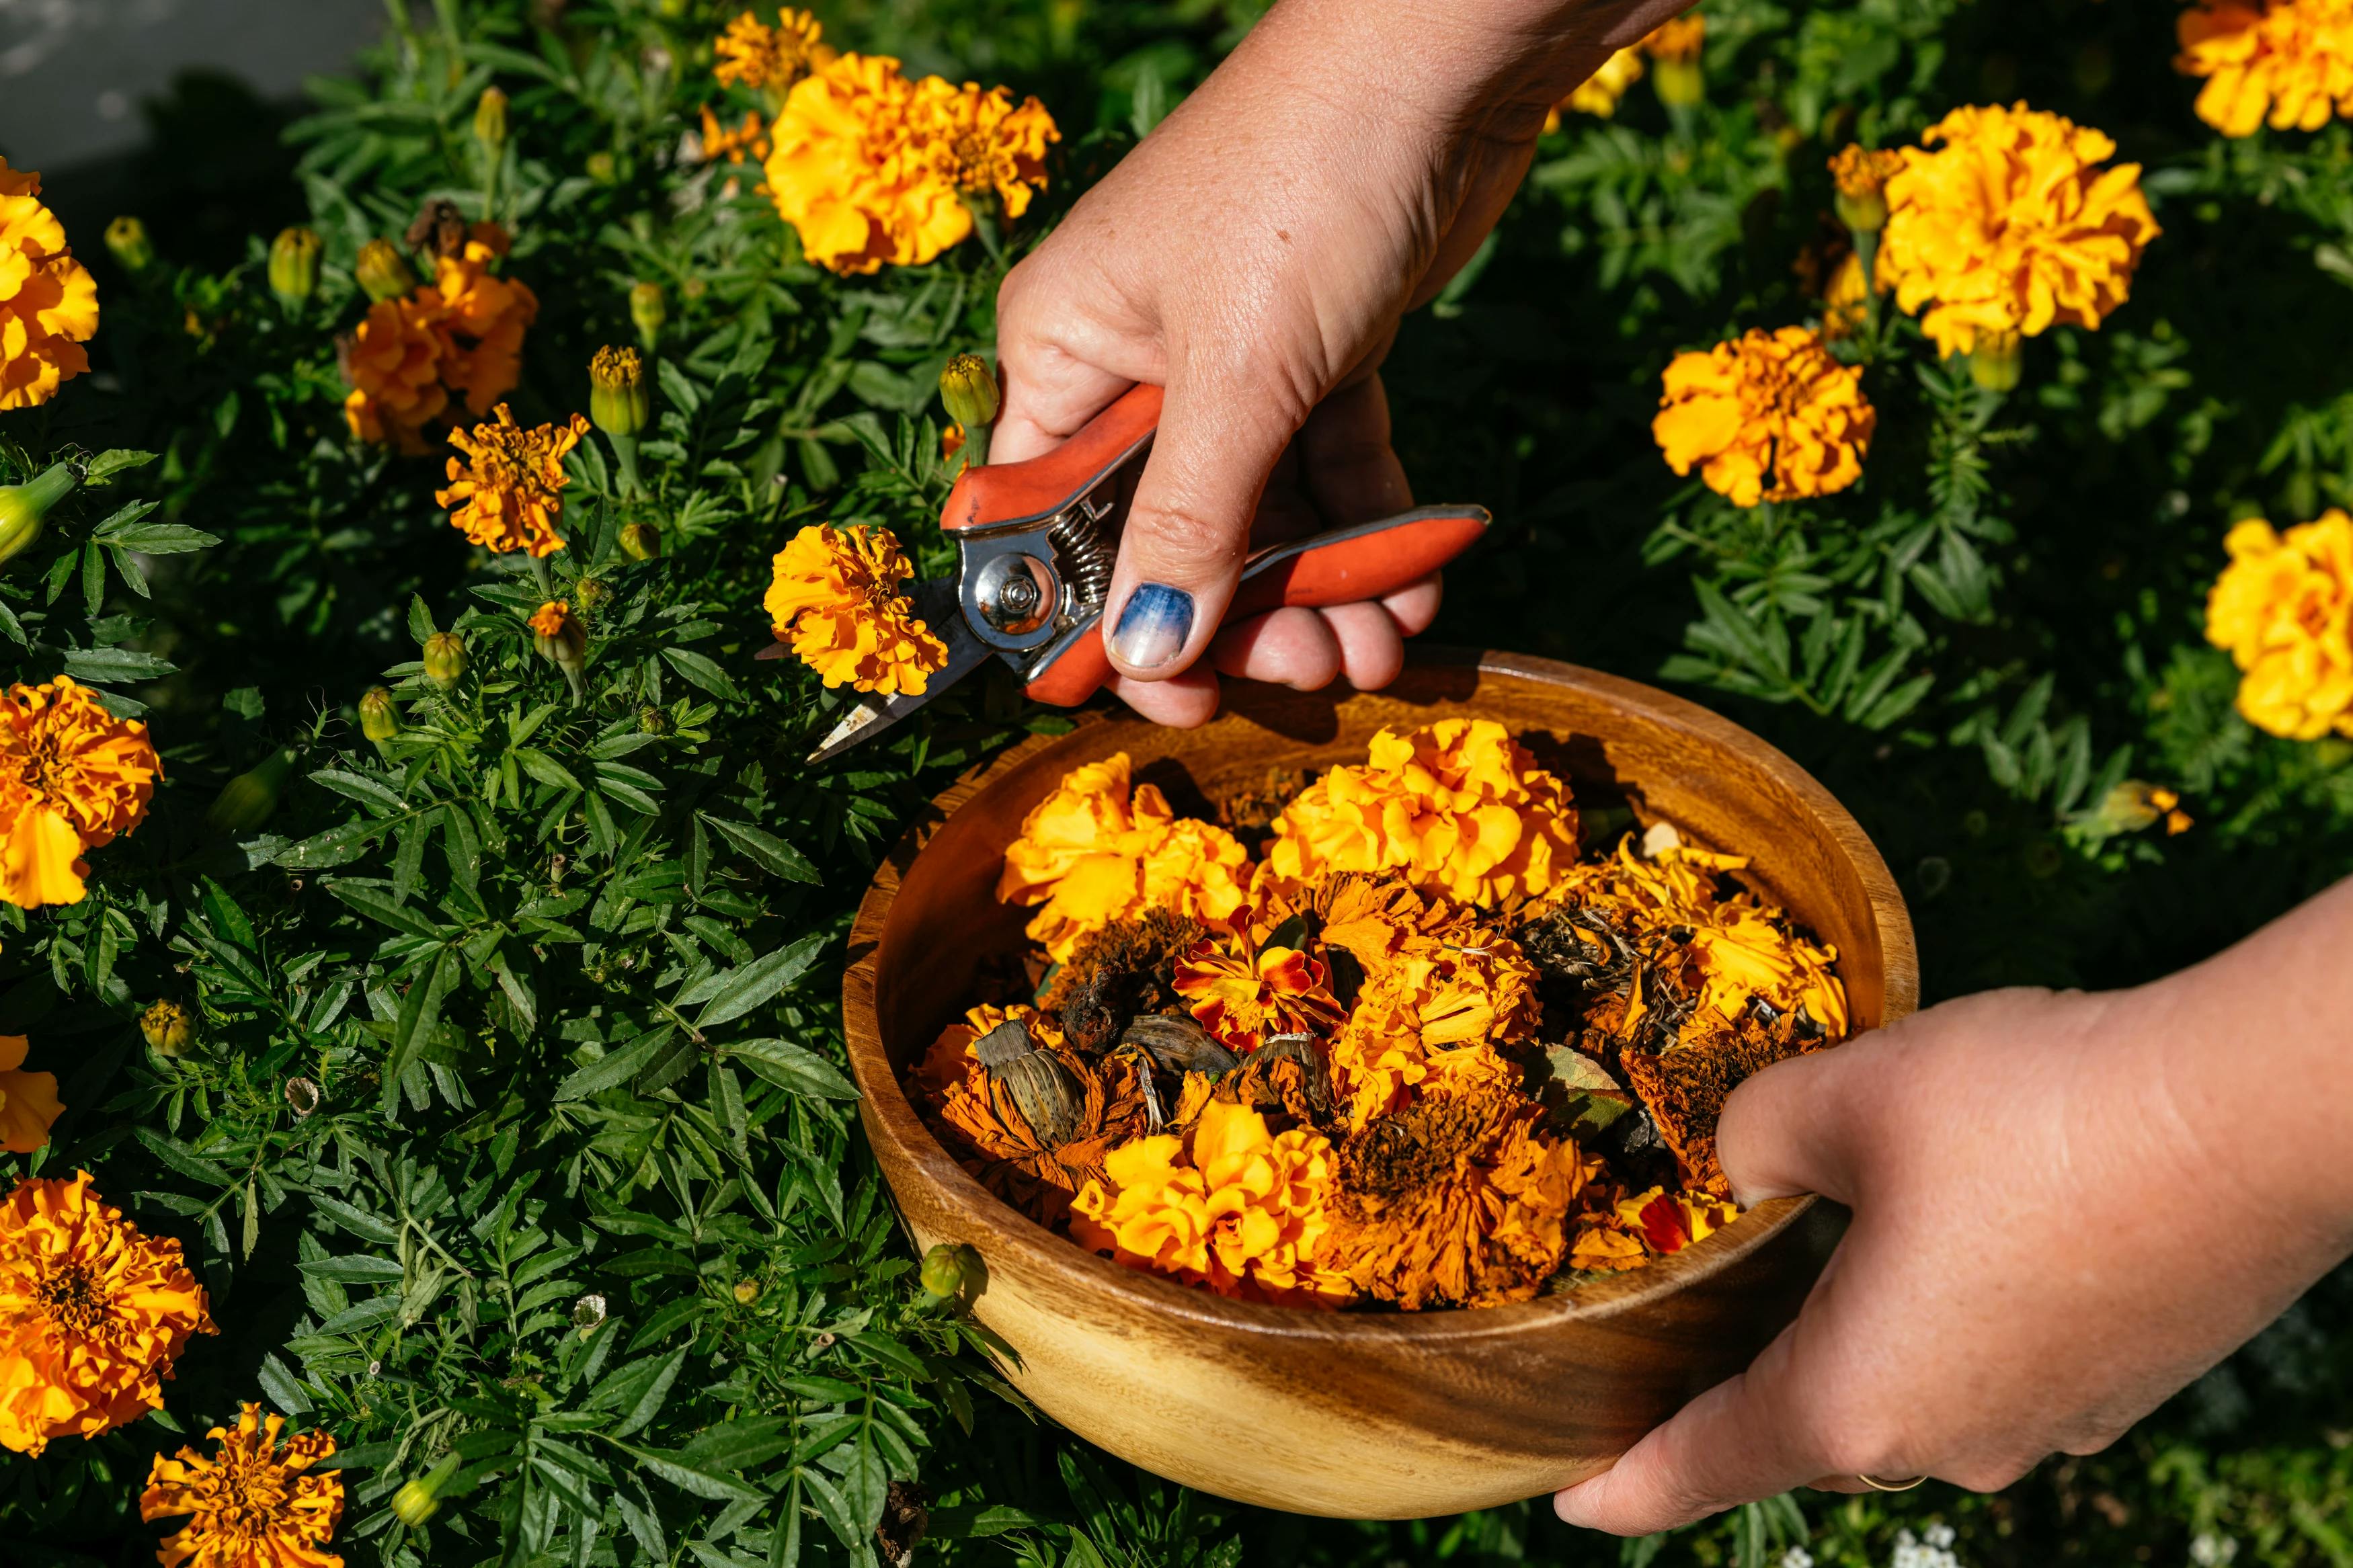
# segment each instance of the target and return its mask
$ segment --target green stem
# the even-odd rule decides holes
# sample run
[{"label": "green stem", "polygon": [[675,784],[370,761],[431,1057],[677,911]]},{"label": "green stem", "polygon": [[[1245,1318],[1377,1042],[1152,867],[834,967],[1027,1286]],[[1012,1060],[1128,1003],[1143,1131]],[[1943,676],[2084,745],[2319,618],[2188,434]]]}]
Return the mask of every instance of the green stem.
[{"label": "green stem", "polygon": [[645,494],[640,481],[638,459],[638,439],[632,436],[626,437],[607,433],[607,440],[613,450],[620,471],[622,496],[637,497]]},{"label": "green stem", "polygon": [[984,467],[988,462],[989,453],[990,427],[987,426],[978,426],[965,429],[965,443],[963,454],[966,468]]}]

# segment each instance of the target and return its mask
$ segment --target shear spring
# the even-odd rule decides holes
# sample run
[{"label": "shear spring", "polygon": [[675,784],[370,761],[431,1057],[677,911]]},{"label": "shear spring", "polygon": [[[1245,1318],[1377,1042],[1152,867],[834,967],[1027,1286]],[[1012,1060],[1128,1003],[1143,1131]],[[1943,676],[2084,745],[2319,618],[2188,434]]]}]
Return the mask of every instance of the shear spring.
[{"label": "shear spring", "polygon": [[1051,527],[1050,537],[1065,563],[1065,574],[1076,615],[1098,609],[1105,603],[1116,560],[1116,548],[1096,519],[1082,509],[1066,514]]}]

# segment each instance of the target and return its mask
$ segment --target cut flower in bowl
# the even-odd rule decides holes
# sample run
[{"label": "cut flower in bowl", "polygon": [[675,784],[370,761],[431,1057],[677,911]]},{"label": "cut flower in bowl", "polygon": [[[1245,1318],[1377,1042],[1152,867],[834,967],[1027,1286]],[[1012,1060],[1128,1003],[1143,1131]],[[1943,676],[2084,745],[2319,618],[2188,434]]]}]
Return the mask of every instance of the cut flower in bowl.
[{"label": "cut flower in bowl", "polygon": [[1723,1100],[1750,1072],[1904,1016],[1917,994],[1909,926],[1883,864],[1850,818],[1789,761],[1720,719],[1643,688],[1538,660],[1419,660],[1390,692],[1339,696],[1244,689],[1226,714],[1197,732],[1110,721],[1020,748],[941,799],[944,819],[902,844],[863,906],[844,1002],[865,1120],[901,1210],[921,1242],[971,1245],[987,1268],[972,1310],[1016,1352],[1006,1371],[1044,1409],[1091,1439],[1174,1479],[1241,1500],[1337,1515],[1453,1512],[1546,1491],[1598,1470],[1685,1397],[1736,1371],[1792,1314],[1820,1263],[1829,1216],[1801,1199],[1738,1211],[1714,1150]]}]

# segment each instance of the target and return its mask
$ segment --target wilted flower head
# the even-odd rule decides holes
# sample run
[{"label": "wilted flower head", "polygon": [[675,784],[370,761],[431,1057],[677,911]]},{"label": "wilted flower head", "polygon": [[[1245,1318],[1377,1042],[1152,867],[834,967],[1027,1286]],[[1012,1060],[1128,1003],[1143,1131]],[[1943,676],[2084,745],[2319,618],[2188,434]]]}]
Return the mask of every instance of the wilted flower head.
[{"label": "wilted flower head", "polygon": [[286,1419],[247,1402],[234,1430],[216,1426],[206,1435],[217,1447],[210,1457],[184,1447],[175,1459],[156,1455],[139,1506],[142,1521],[185,1517],[190,1522],[164,1542],[157,1559],[172,1568],[341,1568],[342,1557],[324,1550],[341,1520],[344,1491],[338,1473],[312,1469],[337,1450],[331,1434],[306,1432],[279,1442]]},{"label": "wilted flower head", "polygon": [[90,689],[61,675],[37,687],[15,684],[0,699],[0,896],[26,909],[79,901],[90,868],[80,857],[143,822],[161,765],[142,721],[115,719]]},{"label": "wilted flower head", "polygon": [[137,1419],[162,1405],[160,1384],[192,1334],[214,1331],[204,1291],[185,1266],[177,1241],[145,1236],[92,1193],[87,1172],[69,1179],[26,1178],[0,1206],[0,1445],[37,1456],[51,1438],[96,1434]]},{"label": "wilted flower head", "polygon": [[817,523],[804,527],[774,559],[772,583],[764,602],[778,640],[785,642],[832,688],[847,683],[860,691],[919,694],[947,658],[945,645],[917,617],[898,590],[913,570],[890,531],[855,523],[845,530]]},{"label": "wilted flower head", "polygon": [[2023,105],[1958,109],[1923,135],[1924,147],[1904,150],[1905,165],[1884,186],[1890,213],[1877,264],[1903,310],[1922,316],[1921,327],[1946,355],[1971,353],[1981,334],[2009,331],[2033,337],[2060,323],[2094,328],[2125,302],[2142,251],[2160,232],[2139,185],[2139,164],[2101,167],[2117,150],[2107,135]]},{"label": "wilted flower head", "polygon": [[2308,741],[2332,733],[2353,736],[2353,518],[2333,508],[2316,521],[2279,532],[2261,519],[2237,523],[2224,542],[2232,560],[2210,593],[2205,628],[2210,642],[2229,651],[2242,674],[2236,707],[2246,721],[2271,734]]},{"label": "wilted flower head", "polygon": [[2267,122],[2274,130],[2318,131],[2335,115],[2353,116],[2353,0],[2195,0],[2176,21],[2181,49],[2175,65],[2183,74],[2207,80],[2195,104],[2199,118],[2229,137],[2248,137]]},{"label": "wilted flower head", "polygon": [[95,283],[85,268],[70,255],[62,224],[40,200],[40,178],[37,173],[14,171],[0,157],[0,411],[34,406],[51,399],[64,382],[87,372],[90,364],[82,346],[97,331],[99,310]]},{"label": "wilted flower head", "polygon": [[588,421],[575,414],[564,425],[544,425],[528,429],[519,426],[503,403],[495,409],[495,422],[450,432],[449,440],[469,460],[448,459],[448,488],[437,491],[436,500],[451,512],[451,522],[471,541],[499,553],[522,550],[543,558],[565,547],[555,527],[564,509],[560,492],[569,483],[562,460],[589,431]]},{"label": "wilted flower head", "polygon": [[731,22],[714,46],[718,59],[712,73],[721,85],[763,89],[780,96],[830,54],[821,41],[823,29],[811,11],[786,7],[779,10],[775,27],[761,22],[754,11],[746,10]]},{"label": "wilted flower head", "polygon": [[1686,475],[1698,466],[1708,486],[1740,506],[1835,493],[1857,481],[1875,428],[1875,412],[1861,390],[1861,367],[1840,364],[1816,333],[1800,326],[1769,332],[1758,329],[1709,351],[1681,353],[1665,371],[1662,411],[1653,423],[1653,435],[1674,472]]}]

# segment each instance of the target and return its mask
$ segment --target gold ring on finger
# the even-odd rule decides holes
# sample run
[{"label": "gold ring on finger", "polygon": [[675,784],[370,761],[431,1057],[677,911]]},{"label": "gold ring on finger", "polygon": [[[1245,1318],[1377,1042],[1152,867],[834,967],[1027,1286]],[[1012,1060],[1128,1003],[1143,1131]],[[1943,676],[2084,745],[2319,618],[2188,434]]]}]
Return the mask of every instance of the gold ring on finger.
[{"label": "gold ring on finger", "polygon": [[1926,1473],[1903,1480],[1886,1480],[1863,1473],[1858,1473],[1856,1479],[1865,1486],[1882,1492],[1903,1492],[1916,1489],[1930,1478]]}]

